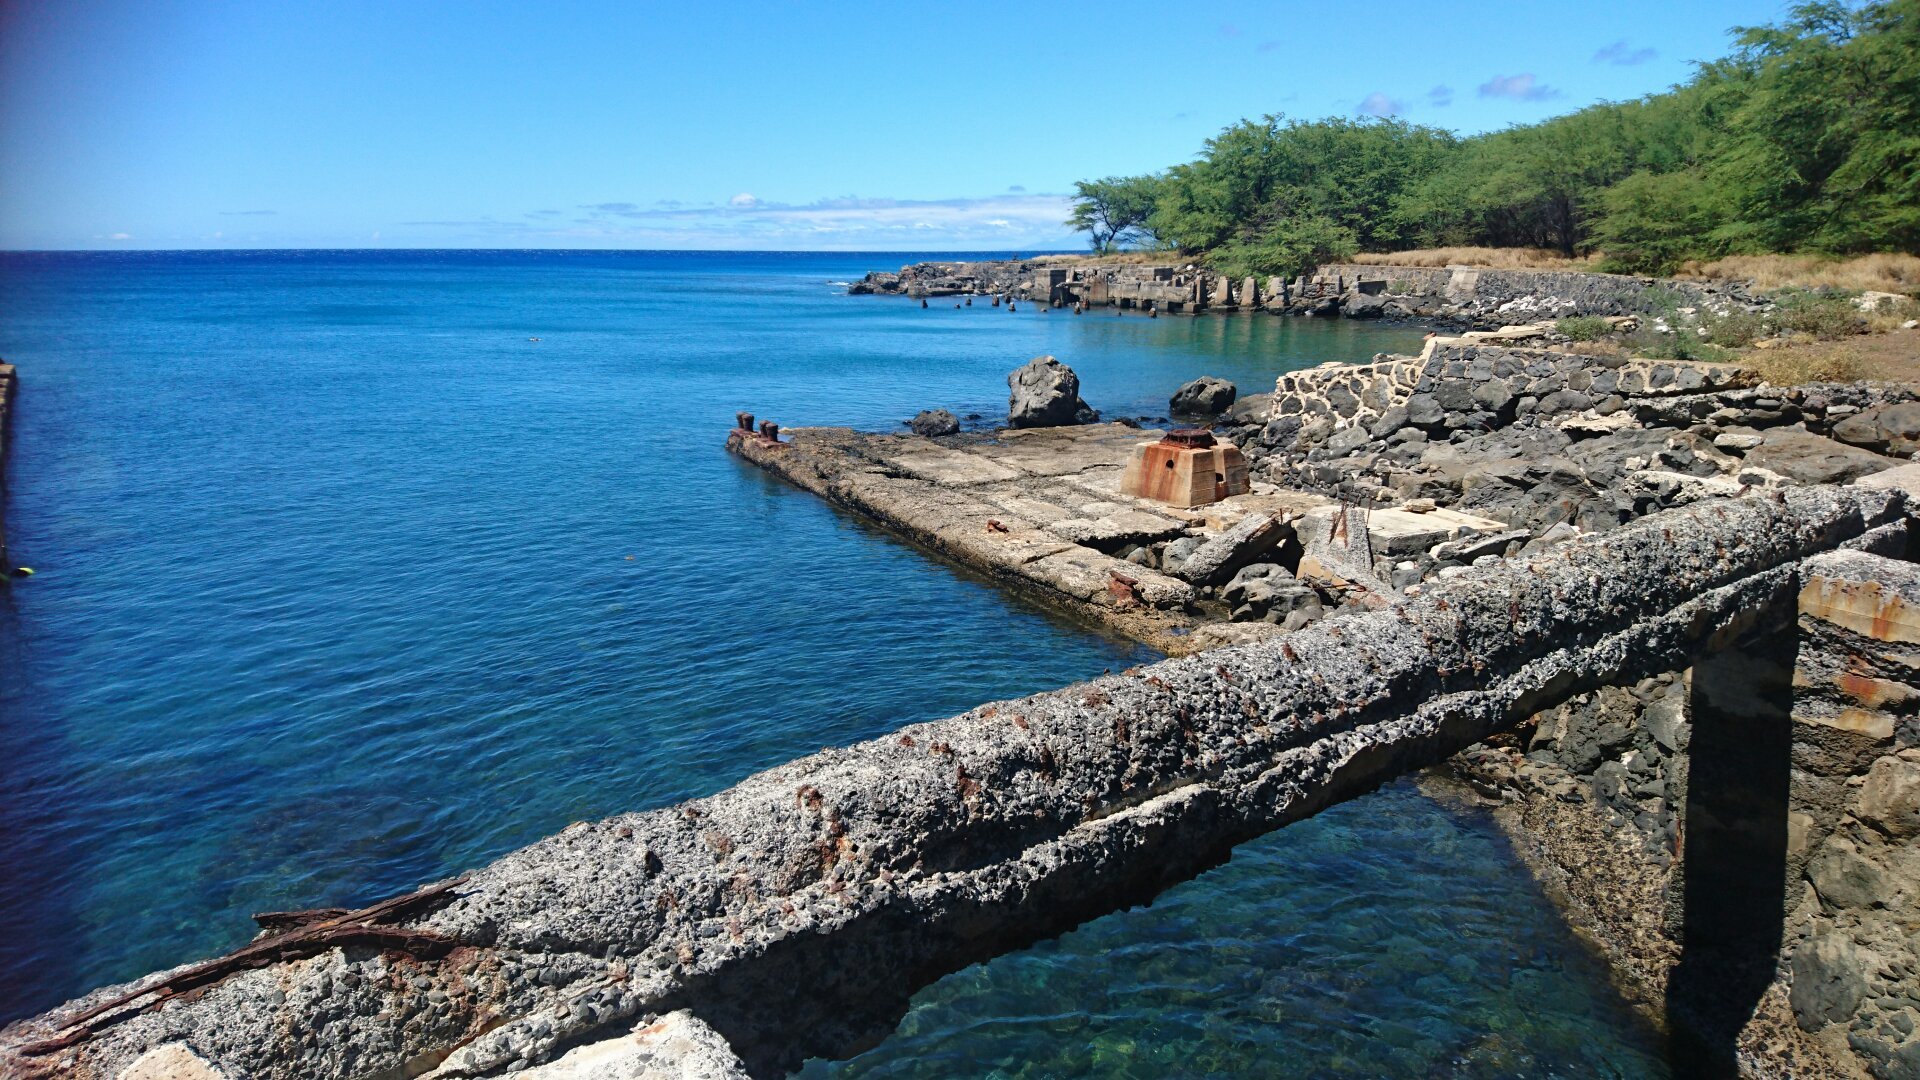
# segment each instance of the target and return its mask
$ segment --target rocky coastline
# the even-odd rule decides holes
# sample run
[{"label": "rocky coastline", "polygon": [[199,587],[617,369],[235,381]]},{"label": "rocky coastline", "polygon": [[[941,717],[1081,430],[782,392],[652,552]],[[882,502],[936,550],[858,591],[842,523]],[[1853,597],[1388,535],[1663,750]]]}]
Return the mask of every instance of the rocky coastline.
[{"label": "rocky coastline", "polygon": [[[1419,354],[1289,372],[1251,395],[1217,379],[1173,388],[1168,411],[1196,427],[1167,434],[1100,419],[1067,363],[1041,356],[1010,374],[1006,426],[970,432],[933,407],[900,434],[792,428],[741,412],[726,440],[731,453],[1103,631],[1156,645],[1173,659],[806,757],[681,806],[580,824],[472,873],[361,909],[263,913],[259,938],[236,953],[96,993],[0,1031],[0,1075],[218,1079],[243,1076],[780,1075],[808,1055],[845,1056],[886,1033],[915,989],[942,974],[1152,895],[1225,859],[1234,844],[1439,762],[1486,806],[1631,998],[1671,1032],[1686,1075],[1920,1077],[1920,597],[1909,537],[1920,521],[1920,396],[1900,383],[1772,386],[1744,366],[1581,353],[1494,308],[1501,329],[1430,338]],[[1245,485],[1178,506],[1129,492],[1143,449],[1170,441],[1197,454],[1217,439],[1245,457]]]},{"label": "rocky coastline", "polygon": [[[1663,511],[1807,485],[1914,488],[1920,481],[1920,398],[1910,384],[1855,382],[1771,386],[1742,366],[1575,352],[1545,324],[1512,325],[1519,316],[1644,318],[1647,288],[1672,288],[1676,302],[1764,309],[1745,289],[1578,274],[1480,271],[1463,291],[1457,270],[1410,273],[1374,266],[1330,268],[1295,283],[1213,282],[1151,267],[1118,270],[1190,290],[1188,302],[1148,300],[1168,314],[1257,309],[1279,313],[1425,318],[1501,329],[1431,339],[1421,355],[1297,371],[1212,417],[1214,430],[1244,448],[1289,537],[1214,583],[1189,581],[1188,611],[1227,616],[1194,632],[1198,647],[1286,630],[1341,608],[1400,602],[1477,568],[1530,557]],[[1907,717],[1920,696],[1897,657],[1912,636],[1893,615],[1911,572],[1899,563],[1839,569],[1840,591],[1871,587],[1888,593],[1878,623],[1849,631],[1846,611],[1803,596],[1799,656],[1746,662],[1731,678],[1773,687],[1793,707],[1775,744],[1697,730],[1716,715],[1698,684],[1728,681],[1727,665],[1683,666],[1579,695],[1452,759],[1447,770],[1486,804],[1575,927],[1607,958],[1623,991],[1673,1034],[1683,1059],[1708,1071],[1755,1076],[1920,1077],[1920,862],[1911,845],[1920,770],[1920,730]],[[1796,808],[1782,830],[1786,867],[1773,937],[1739,943],[1752,998],[1731,1012],[1689,962],[1687,942],[1710,934],[1689,920],[1686,898],[1688,822],[1700,848],[1754,793],[1743,784],[1779,772]],[[1046,264],[926,265],[872,282],[875,292],[974,288],[1059,307],[1134,301]],[[1177,578],[1179,547],[1168,540],[1122,550],[1126,559]],[[1705,1044],[1731,1055],[1706,1061],[1683,1050]],[[1694,766],[1695,740],[1708,742],[1714,760]]]},{"label": "rocky coastline", "polygon": [[1576,316],[1632,317],[1664,305],[1717,311],[1765,309],[1770,302],[1742,282],[1689,281],[1563,270],[1515,270],[1465,267],[1436,268],[1332,263],[1292,279],[1276,276],[1230,278],[1190,263],[1116,265],[1058,256],[1023,260],[915,263],[893,271],[873,271],[848,287],[849,295],[901,296],[922,301],[945,297],[991,297],[993,303],[1026,303],[1052,309],[1118,308],[1155,315],[1248,313],[1418,321],[1442,327],[1491,329],[1513,324]]}]

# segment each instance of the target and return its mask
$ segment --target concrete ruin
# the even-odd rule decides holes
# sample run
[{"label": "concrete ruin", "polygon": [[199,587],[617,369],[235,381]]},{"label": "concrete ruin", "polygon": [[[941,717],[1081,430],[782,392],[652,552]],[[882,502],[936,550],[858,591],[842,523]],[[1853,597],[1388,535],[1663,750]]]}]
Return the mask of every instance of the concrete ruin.
[{"label": "concrete ruin", "polygon": [[1190,262],[1156,265],[1120,264],[1055,257],[1031,260],[917,263],[893,272],[871,272],[848,288],[852,295],[902,295],[913,298],[984,294],[1054,308],[1107,308],[1169,314],[1250,313],[1417,319],[1486,327],[1579,315],[1620,316],[1642,313],[1662,304],[1718,310],[1763,308],[1769,302],[1739,282],[1689,281],[1565,270],[1513,270],[1457,266],[1439,268],[1330,263],[1293,278],[1277,276],[1233,278]]},{"label": "concrete ruin", "polygon": [[[476,1077],[606,1055],[663,1069],[669,1041],[688,1075],[776,1075],[810,1056],[844,1057],[884,1035],[916,989],[951,971],[1137,902],[1228,858],[1233,846],[1491,738],[1577,696],[1692,668],[1698,698],[1702,667],[1755,641],[1797,644],[1800,611],[1903,652],[1911,621],[1857,559],[1905,554],[1913,507],[1902,489],[1852,486],[1782,489],[1670,511],[1530,557],[1487,563],[1378,611],[1349,607],[1298,633],[1144,666],[1058,691],[998,703],[779,766],[705,799],[573,827],[450,883],[359,912],[293,913],[271,921],[251,953],[270,962],[179,970],[89,996],[0,1032],[0,1069],[13,1076],[198,1077]],[[1868,777],[1849,801],[1780,789],[1766,811],[1784,825],[1806,815],[1812,880],[1860,881],[1858,873],[1821,871],[1823,852],[1862,853],[1862,828],[1909,829],[1914,726],[1885,693],[1847,685],[1901,719],[1813,725],[1835,768]],[[1809,1017],[1849,1024],[1882,976],[1851,973],[1844,948],[1782,949],[1775,971],[1816,970],[1843,990],[1809,997]],[[1881,933],[1912,913],[1827,906],[1809,942]],[[365,939],[274,950],[275,937],[322,925],[365,928]],[[1871,753],[1854,753],[1825,735],[1843,729],[1872,738]],[[1685,891],[1689,911],[1714,891],[1710,878]],[[1733,718],[1749,703],[1712,697],[1710,706]],[[1826,652],[1807,651],[1806,669],[1823,672]],[[1704,754],[1697,716],[1691,756]]]},{"label": "concrete ruin", "polygon": [[1251,492],[1247,460],[1237,446],[1218,442],[1206,429],[1178,429],[1167,433],[1158,442],[1137,444],[1122,474],[1120,493],[1182,508],[1192,508]]},{"label": "concrete ruin", "polygon": [[[779,426],[742,412],[727,444],[739,457],[1049,604],[1183,656],[801,758],[704,799],[572,827],[471,873],[368,908],[270,914],[242,951],[96,993],[0,1031],[0,1075],[115,1078],[679,1075],[777,1076],[811,1057],[844,1058],[886,1036],[915,991],[948,973],[1138,902],[1227,859],[1236,845],[1410,772],[1449,761],[1483,795],[1633,996],[1670,1024],[1681,1061],[1698,1074],[1920,1077],[1915,931],[1920,927],[1920,576],[1911,557],[1920,466],[1854,458],[1819,432],[1882,405],[1874,388],[1784,394],[1735,369],[1608,360],[1477,343],[1437,342],[1421,357],[1290,374],[1255,414],[1222,423],[1257,462],[1250,492],[1188,510],[1120,494],[1125,464],[1152,432],[1099,424],[927,437]],[[1686,478],[1665,495],[1592,510],[1443,484],[1448,454],[1550,436],[1587,483],[1612,459],[1577,457],[1595,446],[1652,455],[1595,491],[1661,472]],[[1400,500],[1399,472],[1427,477],[1427,495]]]}]

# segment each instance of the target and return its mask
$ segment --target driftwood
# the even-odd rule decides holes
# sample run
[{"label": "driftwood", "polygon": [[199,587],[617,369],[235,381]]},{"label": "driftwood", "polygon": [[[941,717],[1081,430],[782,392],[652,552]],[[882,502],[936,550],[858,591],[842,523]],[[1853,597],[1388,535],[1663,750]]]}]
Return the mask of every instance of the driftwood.
[{"label": "driftwood", "polygon": [[[75,1045],[129,1017],[162,1004],[171,998],[212,985],[237,972],[316,955],[338,946],[369,945],[429,960],[444,956],[458,941],[440,933],[381,924],[420,914],[453,899],[452,890],[468,879],[464,876],[398,896],[361,909],[328,908],[255,914],[254,919],[264,930],[260,937],[229,954],[182,969],[146,986],[123,993],[67,1019],[60,1035],[21,1047],[23,1055],[42,1055]],[[116,1011],[151,995],[139,1008],[124,1012]]]}]

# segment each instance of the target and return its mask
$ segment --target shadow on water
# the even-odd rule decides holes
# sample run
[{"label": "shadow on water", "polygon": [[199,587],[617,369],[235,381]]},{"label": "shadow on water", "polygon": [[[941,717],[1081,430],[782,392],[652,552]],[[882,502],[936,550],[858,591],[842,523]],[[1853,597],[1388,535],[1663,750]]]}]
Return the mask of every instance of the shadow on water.
[{"label": "shadow on water", "polygon": [[1693,670],[1691,740],[1682,873],[1676,896],[1682,957],[1669,982],[1666,1003],[1673,1032],[1670,1053],[1679,1075],[1709,1078],[1737,1076],[1736,1039],[1773,979],[1780,950],[1785,914],[1792,685],[1796,640],[1790,629],[1762,635],[1701,661]]}]

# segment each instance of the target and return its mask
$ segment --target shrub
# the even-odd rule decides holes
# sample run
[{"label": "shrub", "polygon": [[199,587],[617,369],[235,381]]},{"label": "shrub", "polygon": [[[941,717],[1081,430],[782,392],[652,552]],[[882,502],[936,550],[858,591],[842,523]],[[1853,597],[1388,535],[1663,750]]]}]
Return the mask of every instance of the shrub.
[{"label": "shrub", "polygon": [[1866,319],[1852,299],[1844,294],[1827,291],[1803,290],[1787,290],[1777,295],[1769,321],[1777,332],[1802,332],[1823,340],[1830,340],[1866,331]]},{"label": "shrub", "polygon": [[1704,340],[1713,345],[1734,348],[1750,345],[1766,333],[1766,319],[1760,314],[1742,311],[1730,311],[1722,314],[1709,314],[1700,320],[1700,326],[1706,331]]},{"label": "shrub", "polygon": [[1576,342],[1586,342],[1598,340],[1605,337],[1612,332],[1612,325],[1604,318],[1597,316],[1573,316],[1557,320],[1556,327],[1558,332]]},{"label": "shrub", "polygon": [[1592,260],[1571,259],[1556,251],[1537,248],[1503,248],[1459,246],[1380,253],[1363,253],[1353,256],[1352,261],[1359,264],[1437,268],[1456,265],[1506,269],[1557,269],[1578,270],[1593,269]]},{"label": "shrub", "polygon": [[1207,258],[1208,267],[1230,277],[1277,275],[1291,277],[1322,263],[1345,260],[1354,253],[1358,244],[1352,231],[1321,217],[1304,217],[1277,222],[1256,239],[1232,241],[1215,250]]},{"label": "shrub", "polygon": [[1627,338],[1625,342],[1629,356],[1660,360],[1695,361],[1726,361],[1735,355],[1732,351],[1703,339],[1692,325],[1677,323],[1673,332],[1663,333],[1656,330],[1650,325],[1644,325]]}]

